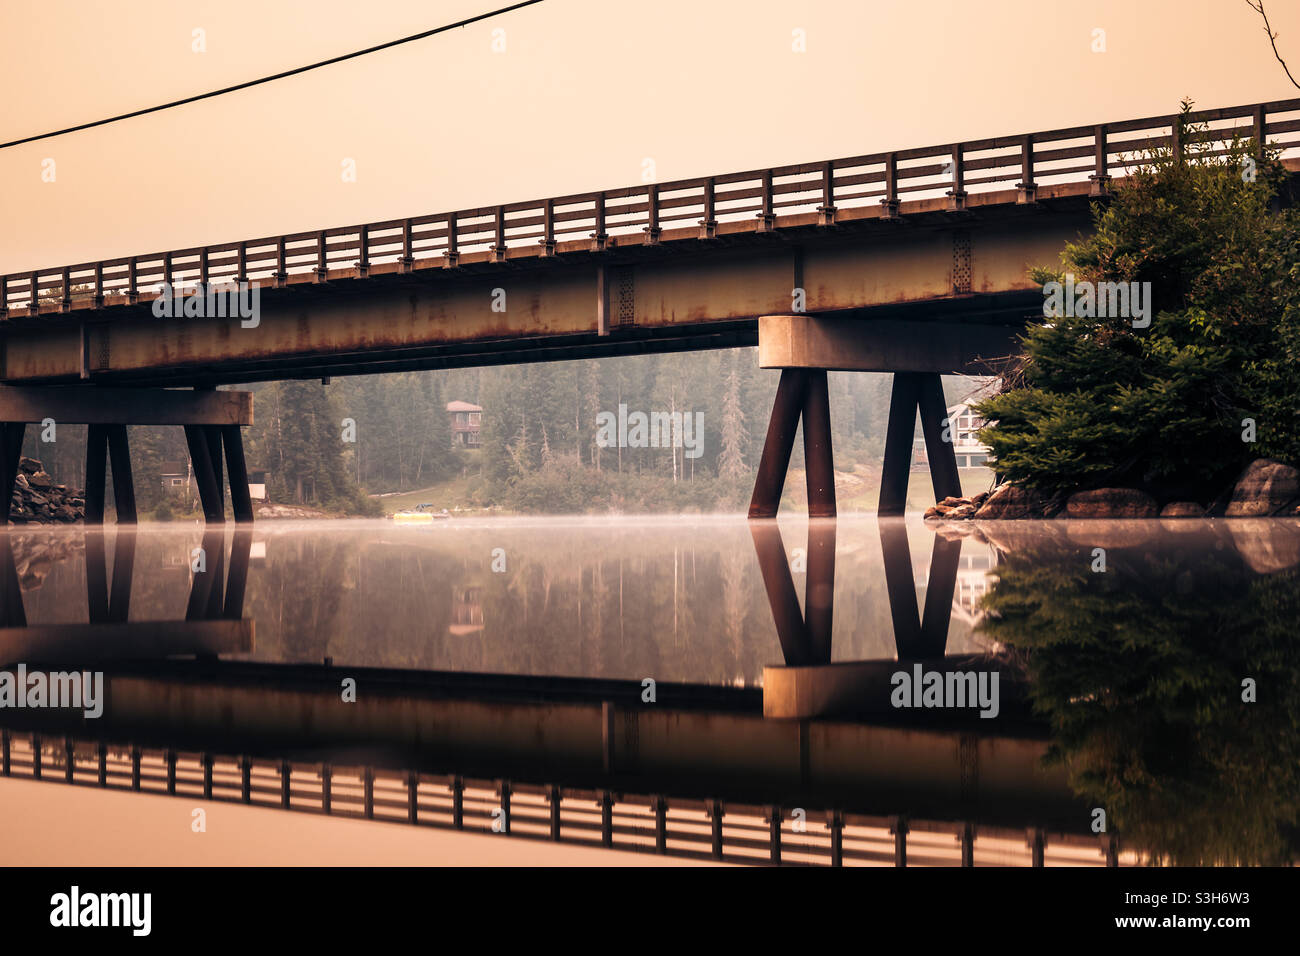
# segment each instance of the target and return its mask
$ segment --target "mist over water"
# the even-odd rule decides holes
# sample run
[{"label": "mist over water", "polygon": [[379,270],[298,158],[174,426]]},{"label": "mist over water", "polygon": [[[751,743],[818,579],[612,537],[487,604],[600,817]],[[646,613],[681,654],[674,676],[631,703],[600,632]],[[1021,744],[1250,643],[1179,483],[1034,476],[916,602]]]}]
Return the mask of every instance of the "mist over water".
[{"label": "mist over water", "polygon": [[[231,657],[281,663],[319,663],[328,656],[338,665],[756,685],[765,665],[782,663],[782,653],[747,521],[729,517],[450,520],[416,527],[381,521],[324,521],[254,526],[243,613],[255,623],[254,649]],[[876,522],[841,518],[835,542],[833,660],[891,658],[896,653]],[[82,532],[12,532],[30,625],[88,621]],[[136,533],[131,619],[184,620],[190,595],[192,552],[206,541],[201,528],[146,524]],[[948,630],[949,653],[975,652],[985,645],[972,632],[975,605],[994,557],[990,546],[969,542],[963,550],[960,606]],[[779,524],[797,592],[805,593],[806,522],[797,519]],[[924,601],[932,535],[917,523],[907,529],[920,599]],[[218,533],[227,550],[235,532]],[[113,547],[109,532],[108,561],[110,577]]]}]

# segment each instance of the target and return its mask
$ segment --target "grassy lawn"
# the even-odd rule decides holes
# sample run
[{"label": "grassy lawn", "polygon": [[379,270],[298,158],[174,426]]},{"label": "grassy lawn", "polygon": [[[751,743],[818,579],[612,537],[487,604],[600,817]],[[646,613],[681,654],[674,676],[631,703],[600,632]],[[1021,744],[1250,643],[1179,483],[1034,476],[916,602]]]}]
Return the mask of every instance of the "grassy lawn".
[{"label": "grassy lawn", "polygon": [[446,508],[451,511],[458,504],[463,506],[468,495],[469,479],[465,477],[458,477],[429,487],[399,494],[378,498],[384,508],[385,514],[391,514],[405,509],[412,508],[421,503],[431,503],[434,511]]}]

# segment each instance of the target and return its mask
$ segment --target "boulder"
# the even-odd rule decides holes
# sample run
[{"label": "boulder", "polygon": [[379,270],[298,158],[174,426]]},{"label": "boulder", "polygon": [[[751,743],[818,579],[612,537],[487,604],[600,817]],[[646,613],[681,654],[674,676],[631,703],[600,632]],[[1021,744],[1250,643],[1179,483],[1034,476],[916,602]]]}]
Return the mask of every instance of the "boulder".
[{"label": "boulder", "polygon": [[30,487],[44,490],[52,488],[54,483],[50,475],[42,471],[38,471],[29,475],[28,480]]},{"label": "boulder", "polygon": [[1013,484],[1005,484],[991,492],[973,517],[980,519],[1034,519],[1044,517],[1045,509],[1042,499],[1034,493]]},{"label": "boulder", "polygon": [[1066,502],[1066,516],[1076,519],[1124,519],[1157,517],[1159,509],[1154,498],[1140,490],[1124,488],[1104,488],[1074,493]]},{"label": "boulder", "polygon": [[42,463],[38,460],[22,456],[19,461],[19,471],[25,474],[33,474],[44,471]]},{"label": "boulder", "polygon": [[1161,518],[1201,518],[1206,516],[1206,509],[1196,502],[1184,501],[1167,503],[1159,512]]},{"label": "boulder", "polygon": [[1270,459],[1258,459],[1250,464],[1237,480],[1225,512],[1226,517],[1259,517],[1272,515],[1281,511],[1300,496],[1300,471],[1284,464]]}]

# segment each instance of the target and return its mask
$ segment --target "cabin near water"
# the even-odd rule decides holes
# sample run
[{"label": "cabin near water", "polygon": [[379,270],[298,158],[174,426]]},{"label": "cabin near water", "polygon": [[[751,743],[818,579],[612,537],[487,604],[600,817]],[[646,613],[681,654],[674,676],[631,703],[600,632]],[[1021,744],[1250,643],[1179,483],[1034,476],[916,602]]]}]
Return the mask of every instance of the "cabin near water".
[{"label": "cabin near water", "polygon": [[[159,476],[160,484],[164,494],[190,496],[194,486],[193,477],[188,461],[169,461],[163,463]],[[268,476],[267,470],[258,468],[250,468],[248,472],[250,497],[254,500],[266,501]]]}]

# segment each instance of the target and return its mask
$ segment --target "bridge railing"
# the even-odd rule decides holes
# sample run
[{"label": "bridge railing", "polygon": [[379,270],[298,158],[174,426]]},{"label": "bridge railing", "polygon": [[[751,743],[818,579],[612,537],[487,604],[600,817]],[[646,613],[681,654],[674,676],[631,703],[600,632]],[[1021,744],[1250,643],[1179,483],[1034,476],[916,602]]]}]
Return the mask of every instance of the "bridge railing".
[{"label": "bridge railing", "polygon": [[1237,140],[1274,145],[1284,159],[1300,157],[1300,98],[1190,113],[1183,119],[1177,114],[904,150],[536,200],[36,270],[24,275],[0,276],[0,319],[21,308],[29,315],[105,305],[127,303],[168,283],[182,289],[243,281],[272,285],[306,274],[324,281],[332,270],[357,269],[362,277],[374,266],[437,260],[454,267],[462,254],[485,253],[502,262],[510,252],[551,255],[560,243],[589,240],[592,251],[602,251],[626,235],[657,243],[664,232],[682,229],[668,238],[713,238],[720,223],[761,219],[761,228],[778,228],[778,221],[832,225],[841,210],[873,206],[883,216],[897,215],[901,203],[928,199],[960,209],[971,195],[1006,192],[1009,201],[1033,202],[1053,186],[1089,182],[1093,194],[1103,194],[1109,181],[1127,175],[1156,155],[1225,156]]},{"label": "bridge railing", "polygon": [[1144,856],[1135,849],[1121,848],[1117,837],[947,821],[912,819],[819,808],[798,808],[656,794],[626,792],[368,766],[347,766],[208,752],[192,752],[0,729],[0,776],[255,806],[571,844],[743,864],[944,866],[1140,865]]}]

